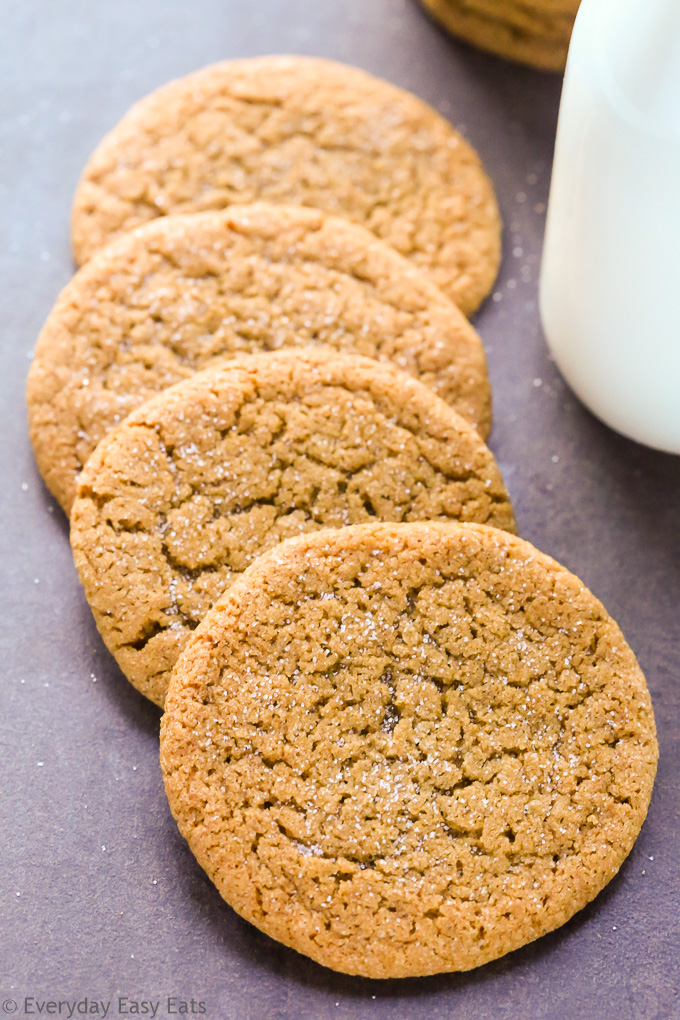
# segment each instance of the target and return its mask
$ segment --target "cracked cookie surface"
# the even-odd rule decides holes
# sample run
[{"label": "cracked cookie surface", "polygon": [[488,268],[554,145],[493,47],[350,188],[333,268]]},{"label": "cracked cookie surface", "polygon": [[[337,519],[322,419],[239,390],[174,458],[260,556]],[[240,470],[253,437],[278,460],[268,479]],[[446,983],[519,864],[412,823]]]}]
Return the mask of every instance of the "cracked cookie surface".
[{"label": "cracked cookie surface", "polygon": [[493,284],[500,257],[500,221],[493,190],[474,149],[438,114],[418,98],[356,68],[316,58],[271,56],[215,64],[164,86],[136,104],[100,144],[85,169],[74,199],[72,229],[75,257],[81,264],[113,236],[158,216],[215,209],[260,199],[315,207],[362,224],[431,274],[435,282],[467,314],[474,311]]},{"label": "cracked cookie surface", "polygon": [[218,212],[160,218],[120,238],[93,257],[64,289],[42,330],[29,373],[27,396],[31,437],[39,468],[49,488],[68,513],[82,467],[102,436],[152,395],[221,359],[268,349],[319,344],[390,361],[427,384],[487,437],[490,427],[490,393],[482,344],[466,318],[423,273],[364,228],[315,210],[262,203]]},{"label": "cracked cookie surface", "polygon": [[377,523],[294,538],[261,556],[230,588],[192,637],[173,673],[161,727],[161,761],[170,807],[194,855],[230,905],[266,933],[333,969],[380,979],[466,969],[491,961],[564,923],[611,879],[629,852],[646,814],[656,768],[657,748],[651,701],[643,676],[616,623],[577,577],[518,537],[480,525]]},{"label": "cracked cookie surface", "polygon": [[264,549],[299,533],[377,520],[463,519],[514,529],[512,508],[493,456],[474,429],[425,386],[391,366],[357,356],[341,355],[320,347],[243,357],[197,374],[147,402],[101,441],[82,473],[71,516],[71,539],[76,565],[101,634],[127,677],[147,696],[162,706],[171,668],[193,629],[226,588]]}]

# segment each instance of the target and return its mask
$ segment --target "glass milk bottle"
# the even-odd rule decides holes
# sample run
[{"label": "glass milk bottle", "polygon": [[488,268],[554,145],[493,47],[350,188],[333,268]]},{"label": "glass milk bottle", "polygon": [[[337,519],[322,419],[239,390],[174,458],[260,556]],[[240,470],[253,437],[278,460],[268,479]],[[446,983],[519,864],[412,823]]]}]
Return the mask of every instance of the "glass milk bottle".
[{"label": "glass milk bottle", "polygon": [[540,285],[540,309],[545,334],[558,366],[580,399],[599,418],[628,437],[662,450],[680,454],[680,0],[582,0],[571,43],[560,110]]}]

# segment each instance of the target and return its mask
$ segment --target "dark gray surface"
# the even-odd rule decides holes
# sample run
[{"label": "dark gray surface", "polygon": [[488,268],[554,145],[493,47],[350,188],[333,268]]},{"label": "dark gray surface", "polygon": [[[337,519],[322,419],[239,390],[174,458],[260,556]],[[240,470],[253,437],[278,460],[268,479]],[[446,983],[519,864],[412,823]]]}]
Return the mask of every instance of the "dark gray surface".
[{"label": "dark gray surface", "polygon": [[[323,1020],[327,1018],[493,1018],[497,1020],[666,1020],[679,1017],[680,877],[680,799],[678,794],[680,585],[680,460],[648,451],[611,433],[588,415],[570,395],[547,356],[536,311],[536,281],[560,83],[556,79],[504,64],[447,40],[414,4],[395,0],[113,0],[1,0],[0,5],[0,255],[2,498],[0,614],[2,663],[2,928],[0,948],[0,1001],[35,999],[114,999],[108,1016],[118,1016],[116,997],[204,999],[208,1017],[238,1020]],[[68,237],[69,204],[78,174],[95,143],[135,99],[168,79],[220,58],[284,51],[323,55],[353,62],[416,92],[448,115],[478,147],[497,186],[506,226],[504,264],[495,293],[476,321],[487,344],[495,399],[494,448],[514,500],[521,533],[581,576],[620,622],[649,679],[659,728],[662,758],[649,818],[625,867],[599,899],[556,933],[472,974],[382,983],[337,976],[271,941],[233,915],[197,867],[168,814],[157,759],[158,711],[127,685],[99,640],[72,566],[65,518],[40,484],[27,439],[23,391],[30,350],[53,301],[72,271]]]}]

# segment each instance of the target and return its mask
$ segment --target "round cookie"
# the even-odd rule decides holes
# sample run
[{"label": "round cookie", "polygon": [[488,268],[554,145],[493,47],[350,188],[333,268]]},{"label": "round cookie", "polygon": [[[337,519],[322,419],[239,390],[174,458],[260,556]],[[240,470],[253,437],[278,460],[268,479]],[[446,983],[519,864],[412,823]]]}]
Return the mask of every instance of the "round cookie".
[{"label": "round cookie", "polygon": [[425,7],[447,29],[467,42],[502,57],[547,71],[564,71],[572,31],[580,0],[422,0]]},{"label": "round cookie", "polygon": [[149,397],[221,358],[275,348],[317,343],[390,361],[422,380],[487,436],[491,425],[490,395],[483,348],[478,336],[462,314],[422,272],[363,227],[311,209],[262,203],[215,212],[159,218],[117,239],[91,259],[64,289],[41,332],[29,375],[27,394],[31,437],[38,465],[48,486],[68,513],[74,497],[78,473],[103,435]]},{"label": "round cookie", "polygon": [[248,356],[199,373],[146,403],[101,442],[83,470],[71,516],[71,540],[77,568],[104,641],[133,685],[162,706],[171,670],[193,629],[232,581],[265,549],[286,538],[328,526],[338,527],[372,520],[465,519],[514,529],[512,507],[493,457],[474,429],[423,385],[392,367],[364,358],[315,349]]},{"label": "round cookie", "polygon": [[474,150],[442,117],[418,98],[357,68],[313,57],[267,56],[215,64],[164,86],[136,104],[100,144],[85,169],[74,199],[72,230],[75,257],[81,264],[115,235],[163,214],[203,211],[261,199],[315,207],[364,225],[422,268],[467,315],[475,310],[492,286],[500,259],[500,220],[492,187]]},{"label": "round cookie", "polygon": [[575,576],[524,541],[487,526],[432,523],[373,524],[294,538],[265,554],[237,579],[193,636],[174,670],[161,727],[161,760],[170,807],[197,860],[235,911],[273,937],[335,970],[379,979],[471,969],[509,952],[566,922],[604,887],[629,853],[647,812],[658,756],[652,707],[644,678],[615,621]]}]

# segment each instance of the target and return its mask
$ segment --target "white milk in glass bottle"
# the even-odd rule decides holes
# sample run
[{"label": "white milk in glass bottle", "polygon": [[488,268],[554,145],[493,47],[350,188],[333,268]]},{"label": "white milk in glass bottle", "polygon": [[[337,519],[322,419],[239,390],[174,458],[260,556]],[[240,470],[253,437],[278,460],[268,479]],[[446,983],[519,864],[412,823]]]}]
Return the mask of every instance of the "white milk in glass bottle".
[{"label": "white milk in glass bottle", "polygon": [[540,285],[541,316],[548,343],[563,374],[581,400],[606,423],[631,438],[662,450],[680,454],[680,0],[582,0],[572,39],[561,104]]}]

